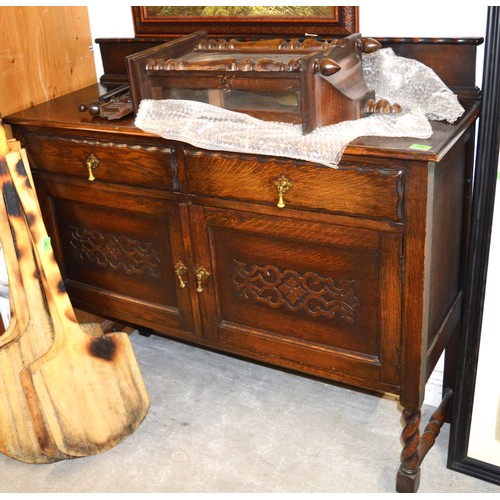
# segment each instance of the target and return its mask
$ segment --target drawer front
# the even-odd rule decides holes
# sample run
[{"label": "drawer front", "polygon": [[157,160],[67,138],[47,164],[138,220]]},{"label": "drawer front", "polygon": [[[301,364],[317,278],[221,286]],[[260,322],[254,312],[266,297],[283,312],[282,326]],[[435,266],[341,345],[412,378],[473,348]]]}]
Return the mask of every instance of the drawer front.
[{"label": "drawer front", "polygon": [[33,169],[54,173],[70,175],[88,179],[90,175],[89,166],[96,181],[110,182],[152,188],[173,190],[178,186],[174,173],[174,148],[166,147],[144,146],[126,143],[117,143],[90,139],[33,135],[25,135],[24,144],[28,152]]},{"label": "drawer front", "polygon": [[207,196],[214,196],[267,204],[277,206],[280,201],[279,185],[283,186],[282,201],[283,208],[309,209],[344,214],[348,214],[377,219],[400,221],[403,217],[403,170],[369,167],[354,167],[347,169],[337,169],[318,166],[298,165],[293,163],[265,161],[258,157],[214,154],[190,150],[185,151],[188,184],[190,193]]}]

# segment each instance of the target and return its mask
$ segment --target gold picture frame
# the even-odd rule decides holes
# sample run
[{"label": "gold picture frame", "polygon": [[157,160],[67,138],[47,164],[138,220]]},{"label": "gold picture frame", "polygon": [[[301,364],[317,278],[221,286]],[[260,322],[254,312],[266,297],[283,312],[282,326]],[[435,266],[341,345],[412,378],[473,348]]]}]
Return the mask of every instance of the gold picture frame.
[{"label": "gold picture frame", "polygon": [[219,6],[215,7],[133,6],[132,11],[136,37],[178,37],[200,30],[206,31],[209,36],[236,37],[292,36],[297,37],[307,34],[321,36],[346,36],[359,31],[359,8],[354,6],[318,7],[307,6],[301,7],[261,7],[257,6],[247,7],[238,6],[228,7]]}]

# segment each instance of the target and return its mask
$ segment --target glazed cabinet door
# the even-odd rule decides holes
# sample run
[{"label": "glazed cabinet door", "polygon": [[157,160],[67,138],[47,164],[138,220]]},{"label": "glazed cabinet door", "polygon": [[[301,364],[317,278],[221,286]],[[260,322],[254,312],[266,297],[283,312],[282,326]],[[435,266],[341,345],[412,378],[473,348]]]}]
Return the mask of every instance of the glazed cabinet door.
[{"label": "glazed cabinet door", "polygon": [[178,268],[186,262],[178,204],[167,199],[151,197],[125,190],[121,192],[115,185],[111,190],[103,184],[93,183],[83,180],[48,174],[39,174],[34,178],[43,214],[68,291],[75,306],[106,317],[115,317],[136,325],[173,331],[178,334],[190,336],[193,329],[192,308],[189,295],[179,293],[183,270]]},{"label": "glazed cabinet door", "polygon": [[401,310],[401,279],[400,268],[402,245],[401,234],[275,217],[259,216],[237,211],[192,206],[191,213],[194,261],[200,277],[198,289],[206,338],[224,350],[304,372],[375,389],[398,393]]}]

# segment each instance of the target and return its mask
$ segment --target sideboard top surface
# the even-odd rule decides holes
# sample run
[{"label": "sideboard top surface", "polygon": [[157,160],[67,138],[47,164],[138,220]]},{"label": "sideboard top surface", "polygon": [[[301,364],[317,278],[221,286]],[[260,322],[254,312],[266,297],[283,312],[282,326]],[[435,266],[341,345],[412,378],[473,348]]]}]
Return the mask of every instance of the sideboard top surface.
[{"label": "sideboard top surface", "polygon": [[[116,135],[122,138],[135,136],[143,139],[148,138],[153,141],[163,141],[163,139],[143,131],[134,126],[134,116],[130,115],[119,120],[109,121],[105,119],[92,116],[88,113],[79,111],[79,105],[98,100],[99,95],[103,93],[103,87],[99,84],[95,84],[14,114],[4,118],[5,123],[22,125],[26,127],[63,129],[68,133],[86,134],[85,133],[109,135],[111,141]],[[344,155],[398,158],[403,160],[428,161],[438,162],[479,115],[479,101],[469,100],[464,103],[466,110],[464,114],[456,123],[432,122],[433,134],[429,139],[370,137],[360,137],[349,144],[345,150]],[[428,150],[410,148],[415,144],[430,146]]]}]

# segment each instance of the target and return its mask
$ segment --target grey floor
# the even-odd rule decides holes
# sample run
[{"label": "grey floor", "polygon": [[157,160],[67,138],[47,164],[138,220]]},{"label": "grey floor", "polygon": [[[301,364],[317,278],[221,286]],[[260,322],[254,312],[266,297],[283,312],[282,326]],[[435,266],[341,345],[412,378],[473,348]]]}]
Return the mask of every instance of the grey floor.
[{"label": "grey floor", "polygon": [[[0,455],[0,491],[4,493],[79,492],[243,493],[271,493],[394,492],[394,481],[401,449],[399,437],[401,431],[400,412],[396,401],[333,385],[196,348],[155,336],[144,338],[133,332],[131,338],[151,400],[149,413],[137,431],[116,447],[99,455],[45,465],[27,465]],[[437,442],[422,464],[421,493],[440,492],[466,493],[481,492],[500,493],[500,487],[447,469],[446,462],[449,428],[446,423]],[[423,409],[423,419],[427,420],[434,408],[426,404]]]}]

